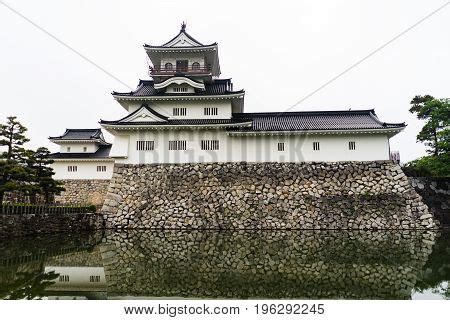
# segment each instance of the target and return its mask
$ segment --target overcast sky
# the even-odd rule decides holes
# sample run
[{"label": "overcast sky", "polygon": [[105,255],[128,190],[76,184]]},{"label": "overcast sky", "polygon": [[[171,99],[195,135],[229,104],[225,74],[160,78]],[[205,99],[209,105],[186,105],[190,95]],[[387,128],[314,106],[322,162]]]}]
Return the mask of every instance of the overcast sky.
[{"label": "overcast sky", "polygon": [[[29,128],[30,147],[46,146],[53,150],[58,148],[47,140],[48,136],[62,134],[66,128],[97,128],[99,119],[114,120],[124,116],[126,112],[110,95],[111,91],[130,91],[127,87],[73,53],[55,40],[4,6],[4,2],[130,86],[135,88],[139,79],[147,79],[146,54],[142,47],[144,43],[159,45],[169,40],[179,32],[181,21],[187,21],[187,32],[203,43],[218,42],[222,77],[232,77],[235,89],[246,89],[245,112],[283,111],[439,7],[445,4],[446,0],[380,0],[374,1],[346,0],[244,1],[205,1],[161,0],[157,1],[71,0],[0,0],[0,121],[4,122],[7,115],[16,115],[23,124]],[[391,149],[400,151],[403,162],[425,155],[424,146],[417,143],[415,138],[422,125],[408,112],[410,100],[416,95],[430,94],[436,97],[450,97],[450,4],[440,11],[295,107],[290,111],[360,109],[374,108],[380,119],[387,122],[407,122],[408,127],[391,140]]]}]

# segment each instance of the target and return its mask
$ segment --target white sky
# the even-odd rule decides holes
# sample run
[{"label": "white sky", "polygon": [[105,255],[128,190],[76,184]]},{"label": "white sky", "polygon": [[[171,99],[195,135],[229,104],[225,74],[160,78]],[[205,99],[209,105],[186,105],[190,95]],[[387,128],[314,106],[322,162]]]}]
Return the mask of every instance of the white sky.
[{"label": "white sky", "polygon": [[[114,120],[124,116],[126,112],[110,95],[111,91],[130,91],[126,87],[82,59],[1,4],[6,3],[135,89],[139,78],[147,79],[145,50],[141,47],[145,43],[160,45],[177,34],[183,20],[187,21],[187,32],[203,43],[218,42],[222,77],[233,77],[235,89],[246,89],[245,112],[283,111],[314,90],[448,1],[446,0],[383,0],[371,1],[351,0],[239,1],[205,1],[161,0],[157,1],[71,0],[28,0],[0,0],[0,121],[4,122],[7,115],[16,115],[23,124],[29,128],[30,147],[46,146],[53,150],[58,149],[47,140],[48,136],[62,134],[66,128],[96,128],[100,119]],[[377,114],[383,122],[408,122],[406,130],[391,140],[391,149],[400,151],[403,162],[425,154],[423,145],[416,143],[415,138],[422,125],[408,112],[410,100],[417,94],[430,94],[438,98],[449,97],[450,51],[450,9],[449,5],[292,110],[357,109],[375,108]]]}]

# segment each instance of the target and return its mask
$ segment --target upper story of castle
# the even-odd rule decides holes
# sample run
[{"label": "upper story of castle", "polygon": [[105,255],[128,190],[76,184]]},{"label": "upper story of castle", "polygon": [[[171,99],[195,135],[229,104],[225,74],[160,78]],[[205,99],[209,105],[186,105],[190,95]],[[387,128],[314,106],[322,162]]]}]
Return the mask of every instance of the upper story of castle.
[{"label": "upper story of castle", "polygon": [[168,78],[175,76],[187,76],[198,81],[207,82],[220,75],[220,66],[218,52],[218,47],[217,43],[207,44],[203,44],[194,38],[186,32],[186,25],[184,21],[178,34],[166,43],[157,46],[153,45],[145,44],[144,48],[152,64],[149,71],[150,74],[156,83],[163,82]]}]

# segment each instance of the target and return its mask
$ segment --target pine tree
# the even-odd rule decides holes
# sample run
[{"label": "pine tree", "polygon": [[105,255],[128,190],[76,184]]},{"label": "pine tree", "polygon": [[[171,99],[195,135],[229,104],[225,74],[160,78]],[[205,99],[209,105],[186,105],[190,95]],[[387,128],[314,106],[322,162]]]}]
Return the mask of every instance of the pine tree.
[{"label": "pine tree", "polygon": [[44,197],[46,203],[49,203],[52,195],[57,194],[65,190],[62,186],[62,183],[53,179],[54,171],[49,165],[54,162],[50,157],[50,152],[46,147],[41,147],[36,150],[33,157],[34,159],[34,164],[35,174],[37,186],[39,186],[39,191]]},{"label": "pine tree", "polygon": [[9,116],[6,124],[0,124],[0,147],[6,147],[6,150],[0,154],[0,204],[3,204],[4,193],[7,191],[20,190],[23,186],[22,181],[30,180],[29,171],[22,165],[25,158],[25,150],[22,146],[29,141],[24,134],[28,129],[18,122],[14,116]]}]

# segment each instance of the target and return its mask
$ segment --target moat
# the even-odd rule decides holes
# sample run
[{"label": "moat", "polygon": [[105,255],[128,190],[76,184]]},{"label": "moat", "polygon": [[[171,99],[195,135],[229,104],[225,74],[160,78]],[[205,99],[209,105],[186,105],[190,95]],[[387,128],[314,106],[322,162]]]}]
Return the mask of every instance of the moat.
[{"label": "moat", "polygon": [[108,299],[197,298],[254,299],[258,298],[285,299],[307,298],[316,299],[450,299],[450,230],[432,231],[316,231],[309,230],[297,231],[161,231],[133,230],[126,232],[107,231],[96,233],[67,233],[13,238],[0,243],[0,299]]}]

